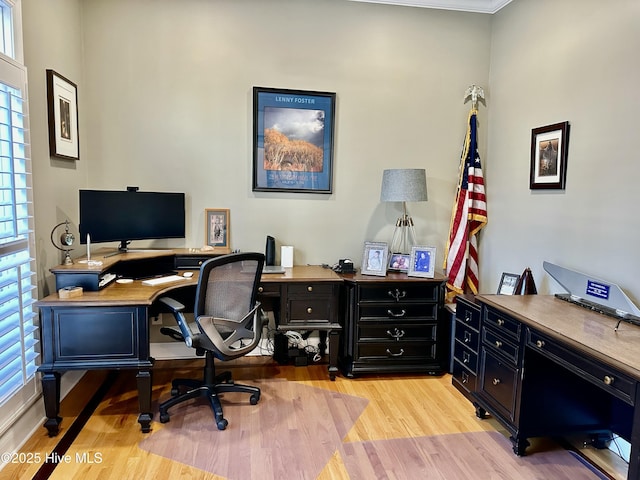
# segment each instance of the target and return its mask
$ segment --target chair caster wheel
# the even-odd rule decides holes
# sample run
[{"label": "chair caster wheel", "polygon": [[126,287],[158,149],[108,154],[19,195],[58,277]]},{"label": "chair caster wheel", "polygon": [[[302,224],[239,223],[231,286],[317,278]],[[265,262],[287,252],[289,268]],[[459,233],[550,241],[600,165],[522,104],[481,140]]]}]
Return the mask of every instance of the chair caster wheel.
[{"label": "chair caster wheel", "polygon": [[160,413],[159,419],[161,423],[165,423],[169,422],[170,418],[169,414],[167,413]]},{"label": "chair caster wheel", "polygon": [[218,430],[225,430],[228,425],[228,421],[227,420],[223,418],[223,419],[216,421]]},{"label": "chair caster wheel", "polygon": [[179,394],[180,393],[178,388],[176,387],[175,387],[171,389],[171,396],[174,397],[178,396]]},{"label": "chair caster wheel", "polygon": [[251,405],[255,405],[258,403],[260,396],[256,394],[252,394],[250,397],[250,403]]}]

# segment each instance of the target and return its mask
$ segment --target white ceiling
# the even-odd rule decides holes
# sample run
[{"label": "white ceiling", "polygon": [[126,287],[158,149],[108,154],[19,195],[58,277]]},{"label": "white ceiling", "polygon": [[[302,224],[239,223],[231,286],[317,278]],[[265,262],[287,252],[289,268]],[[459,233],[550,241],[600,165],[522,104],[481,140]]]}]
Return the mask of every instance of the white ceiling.
[{"label": "white ceiling", "polygon": [[371,3],[377,3],[406,6],[441,9],[493,14],[513,0],[350,0]]}]

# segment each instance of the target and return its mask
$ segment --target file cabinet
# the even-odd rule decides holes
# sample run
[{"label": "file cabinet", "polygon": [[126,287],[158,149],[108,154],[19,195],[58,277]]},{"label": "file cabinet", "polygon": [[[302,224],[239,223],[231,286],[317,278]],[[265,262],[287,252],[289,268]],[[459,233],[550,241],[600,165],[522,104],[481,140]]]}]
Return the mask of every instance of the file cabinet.
[{"label": "file cabinet", "polygon": [[450,324],[443,312],[443,304],[445,279],[441,276],[432,279],[411,277],[401,273],[389,273],[385,278],[358,274],[344,275],[346,295],[345,315],[340,360],[340,364],[346,376],[352,377],[360,373],[416,372],[438,375],[446,372],[449,356]]}]

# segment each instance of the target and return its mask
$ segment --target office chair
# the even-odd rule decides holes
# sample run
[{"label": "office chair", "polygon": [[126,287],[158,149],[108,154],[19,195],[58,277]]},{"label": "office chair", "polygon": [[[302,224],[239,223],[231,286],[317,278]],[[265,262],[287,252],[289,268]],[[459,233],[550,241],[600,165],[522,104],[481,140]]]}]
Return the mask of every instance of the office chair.
[{"label": "office chair", "polygon": [[260,253],[239,253],[212,258],[201,265],[194,307],[195,324],[188,324],[184,314],[185,306],[170,297],[163,297],[159,299],[174,315],[180,329],[162,328],[161,332],[185,343],[196,350],[196,355],[205,356],[203,380],[173,379],[171,393],[172,397],[159,405],[161,424],[170,421],[168,409],[177,404],[201,396],[207,397],[215,415],[218,430],[224,430],[229,424],[224,417],[219,395],[226,392],[242,392],[250,394],[250,404],[256,405],[260,398],[260,388],[233,383],[230,371],[216,375],[214,360],[228,361],[245,355],[255,348],[260,340],[264,324],[260,303],[256,301],[257,290],[263,268],[265,257]]}]

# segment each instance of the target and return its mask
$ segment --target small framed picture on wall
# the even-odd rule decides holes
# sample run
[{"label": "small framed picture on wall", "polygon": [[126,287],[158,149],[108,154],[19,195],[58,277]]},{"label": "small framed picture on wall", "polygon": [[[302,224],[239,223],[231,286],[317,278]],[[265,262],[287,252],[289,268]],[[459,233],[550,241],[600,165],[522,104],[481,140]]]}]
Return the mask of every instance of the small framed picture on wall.
[{"label": "small framed picture on wall", "polygon": [[229,223],[230,225],[229,209],[205,209],[205,245],[220,251],[222,253],[230,253],[230,234]]}]

